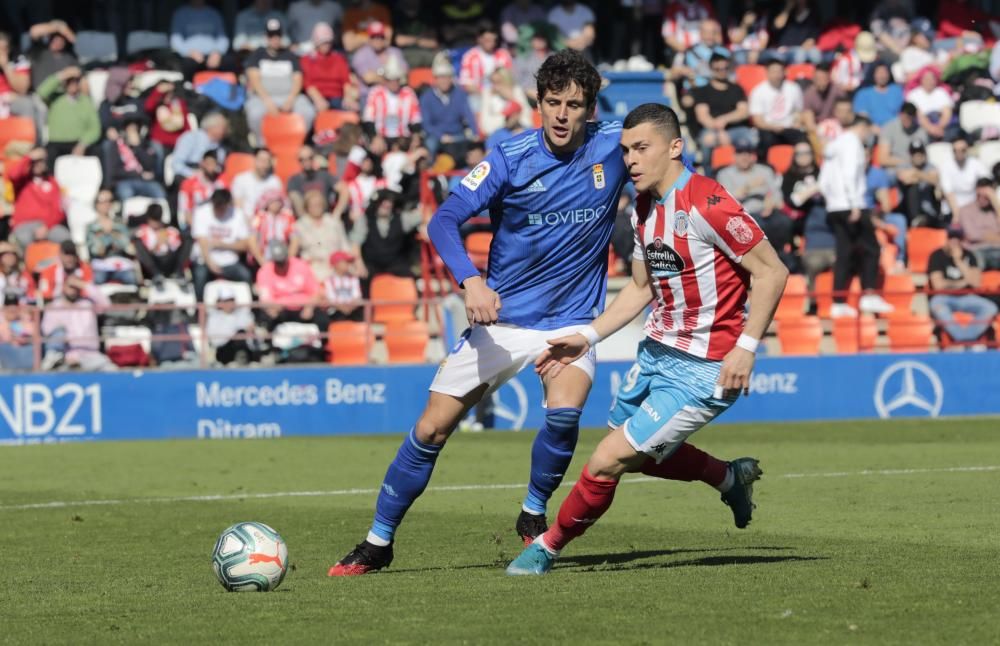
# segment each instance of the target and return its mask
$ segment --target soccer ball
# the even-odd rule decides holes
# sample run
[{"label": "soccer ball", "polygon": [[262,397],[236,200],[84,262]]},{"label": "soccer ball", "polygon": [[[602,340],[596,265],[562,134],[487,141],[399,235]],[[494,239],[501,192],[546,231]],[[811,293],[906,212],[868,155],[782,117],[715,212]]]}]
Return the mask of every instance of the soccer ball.
[{"label": "soccer ball", "polygon": [[273,528],[258,522],[240,522],[224,530],[217,541],[212,556],[213,568],[220,583],[227,591],[270,591],[278,587],[287,572],[288,560],[287,546],[282,538]]}]

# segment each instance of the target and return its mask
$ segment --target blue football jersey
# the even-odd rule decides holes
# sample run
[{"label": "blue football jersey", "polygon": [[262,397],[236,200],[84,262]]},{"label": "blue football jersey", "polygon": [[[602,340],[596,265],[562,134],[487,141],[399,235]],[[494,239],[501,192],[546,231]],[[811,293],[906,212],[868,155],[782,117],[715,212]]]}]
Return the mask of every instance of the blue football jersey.
[{"label": "blue football jersey", "polygon": [[588,123],[584,145],[571,154],[556,156],[546,147],[541,130],[531,130],[500,143],[463,179],[451,196],[464,202],[470,214],[489,210],[493,233],[487,269],[487,284],[500,295],[502,307],[498,321],[528,328],[545,330],[592,321],[604,308],[609,243],[617,213],[618,199],[628,176],[620,149],[620,122]]}]

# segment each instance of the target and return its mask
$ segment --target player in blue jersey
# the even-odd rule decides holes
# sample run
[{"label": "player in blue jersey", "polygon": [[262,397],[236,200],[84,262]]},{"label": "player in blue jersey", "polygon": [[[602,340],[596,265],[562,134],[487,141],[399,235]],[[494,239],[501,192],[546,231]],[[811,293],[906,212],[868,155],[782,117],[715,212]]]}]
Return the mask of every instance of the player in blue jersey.
[{"label": "player in blue jersey", "polygon": [[[457,282],[464,288],[467,314],[471,326],[442,364],[430,388],[428,404],[388,468],[376,505],[375,518],[366,539],[329,570],[331,576],[359,575],[386,567],[392,561],[395,532],[411,504],[424,491],[444,443],[470,408],[530,364],[548,347],[546,339],[581,331],[604,309],[608,248],[620,194],[628,177],[619,147],[620,123],[591,123],[601,79],[596,69],[578,53],[568,50],[552,55],[539,69],[537,81],[542,128],[522,133],[500,144],[466,176],[433,216],[428,228],[429,236]],[[580,414],[591,387],[597,357],[590,351],[553,379],[545,379],[546,419],[533,444],[528,492],[515,528],[526,544],[546,530],[545,507],[570,463],[577,440]],[[461,223],[488,209],[494,234],[485,282],[466,254],[459,231]],[[661,478],[711,481],[701,475],[709,459],[726,469],[725,464],[691,447],[675,459],[686,460],[687,471],[679,475],[657,473]],[[749,501],[733,514],[749,517]]]}]

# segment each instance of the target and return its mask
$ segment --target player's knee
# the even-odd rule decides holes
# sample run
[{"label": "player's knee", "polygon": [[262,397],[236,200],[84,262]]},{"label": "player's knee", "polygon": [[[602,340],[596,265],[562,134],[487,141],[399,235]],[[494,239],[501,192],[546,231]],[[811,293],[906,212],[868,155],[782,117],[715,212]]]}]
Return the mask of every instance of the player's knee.
[{"label": "player's knee", "polygon": [[448,425],[425,414],[415,423],[414,432],[417,440],[425,444],[438,445],[443,445],[451,434],[453,427]]}]

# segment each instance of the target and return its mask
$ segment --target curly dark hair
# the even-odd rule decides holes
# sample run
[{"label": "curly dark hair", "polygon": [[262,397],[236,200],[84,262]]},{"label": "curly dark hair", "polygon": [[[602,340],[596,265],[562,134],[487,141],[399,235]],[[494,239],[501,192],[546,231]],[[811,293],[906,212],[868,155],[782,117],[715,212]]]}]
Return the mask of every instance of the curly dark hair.
[{"label": "curly dark hair", "polygon": [[543,62],[536,75],[538,99],[542,100],[547,92],[560,92],[569,88],[571,83],[575,83],[582,91],[586,105],[590,108],[594,108],[601,83],[601,77],[595,67],[581,54],[574,50],[566,49],[552,55]]}]

